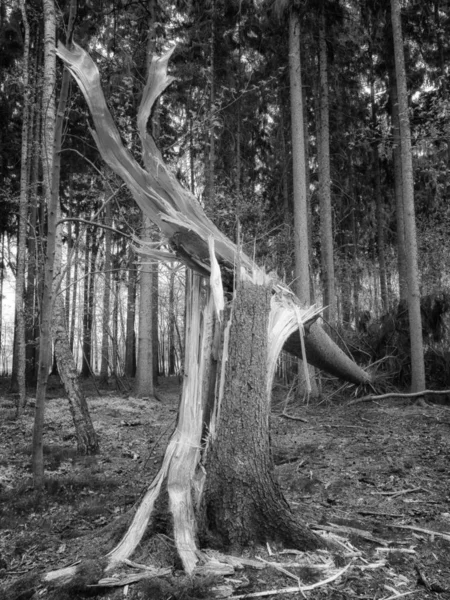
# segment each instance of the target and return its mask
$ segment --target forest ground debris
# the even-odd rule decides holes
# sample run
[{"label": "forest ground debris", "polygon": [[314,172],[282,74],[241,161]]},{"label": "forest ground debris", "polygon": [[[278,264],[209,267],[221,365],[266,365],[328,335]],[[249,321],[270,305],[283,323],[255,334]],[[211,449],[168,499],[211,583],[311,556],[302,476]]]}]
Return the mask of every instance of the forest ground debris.
[{"label": "forest ground debris", "polygon": [[[418,592],[422,600],[434,598],[438,589],[448,589],[450,553],[450,515],[448,508],[450,437],[447,423],[424,417],[436,415],[437,405],[419,409],[406,398],[386,398],[382,405],[366,403],[349,407],[344,400],[331,404],[291,403],[289,413],[308,422],[272,416],[272,438],[278,479],[293,510],[309,522],[332,530],[327,534],[340,541],[342,560],[354,559],[351,567],[337,580],[314,589],[314,600],[368,597],[397,597]],[[158,469],[178,403],[178,380],[162,380],[159,390],[161,403],[116,397],[111,390],[103,390],[102,398],[91,396],[88,401],[102,444],[100,455],[83,459],[73,453],[72,421],[65,401],[57,394],[48,400],[46,430],[48,485],[37,503],[29,484],[28,453],[32,428],[32,407],[27,407],[19,421],[12,419],[0,422],[0,600],[13,599],[37,586],[38,575],[82,559],[95,560],[113,548],[128,521],[127,514]],[[159,535],[145,538],[132,563],[171,569],[171,577],[128,584],[128,599],[148,598],[159,585],[162,596],[168,589],[174,598],[217,597],[222,593],[242,597],[293,597],[288,576],[279,569],[285,569],[307,586],[326,580],[329,569],[341,570],[347,565],[334,561],[329,551],[310,555],[289,548],[256,548],[255,553],[278,567],[256,570],[250,563],[233,576],[211,580],[196,576],[192,589],[180,573],[169,540]],[[0,409],[7,409],[12,400],[0,389]],[[278,386],[274,406],[282,405],[286,391]],[[90,587],[90,598],[104,598],[100,589]],[[123,597],[124,586],[108,593],[111,598]],[[429,587],[417,581],[417,563]],[[123,422],[141,422],[132,427],[123,427]],[[129,458],[134,452],[141,457],[138,461]],[[205,591],[205,583],[211,584],[211,593]],[[357,533],[367,531],[368,540]],[[388,544],[380,547],[380,538]],[[414,490],[414,494],[398,492]]]}]

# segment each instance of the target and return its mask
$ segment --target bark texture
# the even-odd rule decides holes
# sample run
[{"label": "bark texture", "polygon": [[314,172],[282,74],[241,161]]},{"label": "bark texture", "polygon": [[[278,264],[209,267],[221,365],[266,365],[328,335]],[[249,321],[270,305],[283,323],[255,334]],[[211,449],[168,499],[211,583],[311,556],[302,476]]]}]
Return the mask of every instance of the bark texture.
[{"label": "bark texture", "polygon": [[93,454],[97,452],[99,448],[98,438],[93,427],[85,397],[82,392],[78,379],[77,369],[73,355],[71,351],[65,323],[65,308],[62,295],[58,295],[55,300],[52,324],[52,332],[55,348],[55,352],[59,374],[63,383],[69,402],[69,406],[75,427],[78,451],[81,454]]},{"label": "bark texture", "polygon": [[55,6],[53,0],[43,0],[44,28],[44,82],[42,100],[42,105],[46,107],[43,125],[44,133],[42,144],[44,195],[47,206],[47,244],[44,271],[40,333],[38,379],[36,393],[36,403],[33,433],[32,454],[32,469],[35,488],[42,488],[44,480],[43,433],[46,390],[49,370],[51,362],[51,324],[53,297],[53,275],[56,241],[57,200],[52,192],[53,166],[53,153],[55,118],[55,110],[54,93],[56,77],[55,43],[56,29]]},{"label": "bark texture", "polygon": [[259,541],[281,541],[286,544],[304,549],[313,549],[324,545],[323,541],[304,525],[296,521],[274,477],[273,464],[270,447],[269,421],[270,405],[267,383],[268,323],[272,291],[270,285],[259,285],[246,281],[241,284],[232,307],[230,338],[225,375],[225,385],[219,411],[217,435],[213,440],[207,464],[207,476],[205,492],[205,511],[206,525],[225,547],[230,547],[236,550]]},{"label": "bark texture", "polygon": [[420,391],[426,388],[421,312],[420,307],[420,294],[418,264],[418,250],[416,229],[412,156],[408,101],[401,21],[400,0],[391,0],[391,11],[395,58],[395,68],[398,98],[400,139],[401,151],[403,203],[408,293],[408,307],[411,348],[411,365],[412,379],[411,386],[413,392]]},{"label": "bark texture", "polygon": [[293,176],[294,242],[296,291],[302,306],[309,306],[311,300],[310,291],[308,236],[308,217],[306,175],[305,140],[303,106],[300,36],[300,19],[297,11],[292,9],[289,21],[289,61],[292,143]]},{"label": "bark texture", "polygon": [[318,133],[318,158],[319,180],[320,212],[320,230],[322,265],[323,295],[324,312],[326,320],[332,324],[336,321],[337,315],[333,247],[333,229],[331,195],[330,150],[329,117],[329,95],[328,72],[328,63],[326,37],[326,28],[324,8],[322,8],[319,25],[319,65],[320,77],[319,100],[320,113]]},{"label": "bark texture", "polygon": [[[154,396],[153,362],[153,312],[152,301],[153,271],[152,264],[148,262],[148,258],[144,258],[141,263],[140,272],[139,322],[138,339],[137,366],[135,384],[135,395],[138,397],[150,397]],[[151,222],[144,214],[143,219],[143,226],[142,239],[151,243]]]}]

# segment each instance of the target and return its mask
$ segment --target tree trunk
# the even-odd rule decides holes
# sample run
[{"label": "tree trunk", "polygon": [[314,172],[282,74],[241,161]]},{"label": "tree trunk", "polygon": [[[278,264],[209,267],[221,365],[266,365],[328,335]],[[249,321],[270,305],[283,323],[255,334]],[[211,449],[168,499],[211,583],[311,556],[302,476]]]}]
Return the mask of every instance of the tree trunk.
[{"label": "tree trunk", "polygon": [[39,335],[39,325],[38,296],[39,287],[37,283],[39,267],[38,262],[38,245],[37,241],[38,233],[37,223],[39,195],[39,175],[40,153],[38,149],[40,145],[40,124],[41,116],[36,105],[33,111],[33,145],[31,149],[31,170],[30,185],[31,197],[29,217],[29,226],[30,234],[28,240],[28,263],[25,305],[26,317],[26,375],[27,385],[35,388],[37,380],[37,374],[38,354],[37,347]]},{"label": "tree trunk", "polygon": [[152,317],[153,321],[152,328],[153,360],[153,377],[154,385],[157,385],[159,373],[159,298],[159,266],[158,261],[153,261],[152,266],[152,309]]},{"label": "tree trunk", "polygon": [[379,266],[380,288],[383,315],[387,313],[389,309],[389,301],[387,287],[387,280],[385,250],[385,235],[384,237],[385,222],[383,204],[381,190],[381,184],[380,165],[378,145],[377,120],[375,97],[375,88],[373,79],[372,78],[371,87],[372,123],[374,140],[372,146],[373,171],[376,214],[377,243]]},{"label": "tree trunk", "polygon": [[215,194],[215,129],[214,125],[215,117],[215,60],[215,0],[213,0],[211,14],[211,27],[210,50],[210,115],[208,152],[205,163],[206,168],[205,173],[206,178],[204,191],[205,199],[209,206],[214,206]]},{"label": "tree trunk", "polygon": [[75,340],[76,324],[77,305],[78,283],[78,275],[79,253],[79,222],[75,222],[75,241],[74,268],[72,294],[71,308],[70,321],[70,327],[69,344],[71,352],[74,353]]},{"label": "tree trunk", "polygon": [[325,319],[332,325],[336,320],[336,303],[333,246],[333,222],[332,217],[331,194],[329,123],[329,101],[328,68],[324,8],[322,7],[320,16],[319,29],[319,66],[320,74],[319,107],[318,156],[320,205],[320,229],[322,264],[323,298]]},{"label": "tree trunk", "polygon": [[136,301],[136,277],[135,254],[132,248],[129,248],[128,265],[128,277],[127,300],[126,334],[125,361],[125,368],[124,373],[127,378],[131,378],[135,377],[136,369],[136,344],[135,323]]},{"label": "tree trunk", "polygon": [[19,391],[19,396],[16,407],[18,416],[20,415],[26,402],[26,343],[25,298],[26,245],[28,212],[28,194],[29,172],[28,166],[29,142],[30,103],[29,76],[29,62],[30,30],[24,0],[20,4],[25,34],[24,41],[23,72],[23,85],[24,91],[22,125],[21,160],[19,215],[18,242],[17,247],[17,266],[15,294],[17,331],[16,335],[17,353],[17,375]]},{"label": "tree trunk", "polygon": [[230,338],[226,359],[224,391],[218,411],[220,415],[217,427],[217,435],[213,436],[206,466],[207,472],[205,487],[205,513],[206,527],[228,547],[235,551],[254,543],[270,541],[282,542],[288,546],[310,550],[324,546],[324,541],[301,523],[295,519],[274,477],[269,435],[270,393],[268,386],[268,325],[272,294],[270,284],[261,285],[243,281],[236,293],[231,312]]},{"label": "tree trunk", "polygon": [[119,383],[119,364],[118,341],[118,336],[119,328],[118,324],[119,318],[119,304],[120,284],[118,276],[115,272],[114,277],[114,295],[112,315],[112,361],[111,370],[117,384]]},{"label": "tree trunk", "polygon": [[4,262],[5,254],[5,249],[4,245],[5,239],[4,233],[0,234],[1,241],[0,270],[0,372],[3,376],[6,374],[3,361],[4,352],[3,351],[4,342],[3,337],[3,303],[1,300],[3,297],[3,293],[5,270],[5,260]]},{"label": "tree trunk", "polygon": [[83,310],[83,356],[81,376],[87,378],[91,376],[93,372],[92,365],[92,330],[94,319],[94,291],[95,279],[94,275],[95,271],[96,259],[98,251],[98,245],[95,239],[95,234],[89,226],[86,232],[85,268],[84,277]]},{"label": "tree trunk", "polygon": [[38,380],[36,394],[36,402],[32,449],[32,469],[35,488],[42,488],[44,481],[43,439],[43,431],[46,389],[51,358],[51,335],[50,331],[53,299],[53,275],[57,210],[57,198],[52,192],[53,153],[55,118],[54,92],[56,80],[55,47],[55,6],[53,0],[43,0],[44,34],[44,80],[42,100],[42,106],[45,107],[43,120],[44,130],[42,153],[43,161],[44,196],[47,202],[47,243],[44,270],[44,280],[41,313]]},{"label": "tree trunk", "polygon": [[[309,218],[307,184],[307,172],[309,168],[306,161],[306,153],[305,126],[302,81],[301,54],[301,40],[300,21],[298,11],[294,8],[290,11],[289,24],[289,62],[292,145],[293,181],[294,248],[295,262],[295,283],[294,287],[303,309],[311,304],[311,297],[309,263],[309,233],[308,228]],[[314,370],[311,366],[308,372],[305,376],[307,393],[317,397],[318,393]],[[298,390],[301,394],[303,386],[298,385]]]},{"label": "tree trunk", "polygon": [[[196,542],[195,506],[201,506],[204,469],[199,463],[206,402],[212,390],[216,390],[217,400],[210,421],[206,460],[211,480],[206,482],[205,527],[214,530],[226,545],[240,546],[251,538],[240,525],[240,518],[258,539],[277,539],[306,548],[322,547],[326,543],[295,520],[273,478],[269,431],[269,396],[278,357],[288,337],[293,350],[300,353],[316,348],[319,358],[347,378],[354,377],[360,384],[371,380],[342,353],[340,358],[336,345],[313,321],[318,317],[315,311],[301,312],[298,299],[280,283],[269,279],[262,270],[215,227],[195,200],[170,174],[148,133],[147,122],[155,98],[170,82],[166,71],[169,54],[153,62],[137,118],[146,170],[140,167],[123,147],[99,88],[99,78],[88,56],[78,47],[73,54],[60,47],[59,52],[71,66],[88,101],[96,126],[95,137],[103,156],[126,181],[138,203],[167,236],[172,247],[188,266],[195,268],[194,285],[188,287],[185,376],[177,426],[168,445],[160,471],[145,494],[123,539],[109,555],[108,570],[112,570],[117,562],[129,557],[136,548],[145,532],[164,481],[167,485],[175,543],[186,571],[192,574],[199,558]],[[222,285],[238,269],[240,284],[231,313],[231,322],[224,327],[223,342],[214,334],[212,304],[213,297],[218,320],[222,319],[224,300]],[[223,491],[226,502],[216,498],[219,483],[214,475],[223,472],[213,463],[231,459],[231,444],[244,465],[234,463],[237,474],[226,472],[232,478],[242,502],[238,505],[227,489]],[[200,276],[208,275],[212,292],[202,303]],[[46,580],[72,575],[77,567],[69,567],[62,572],[47,575]],[[222,367],[217,378],[217,385],[212,385],[213,360],[219,360]],[[245,445],[247,452],[242,452],[228,435],[234,435]],[[230,507],[235,505],[237,512],[230,518]],[[228,436],[221,432],[222,427],[226,428]],[[141,292],[141,303],[147,297]],[[233,291],[228,281],[227,291]],[[226,436],[225,446],[220,442]]]},{"label": "tree trunk", "polygon": [[58,295],[55,300],[52,324],[52,332],[55,348],[55,353],[58,366],[58,370],[68,398],[70,411],[73,419],[76,435],[78,452],[81,454],[95,454],[99,448],[99,442],[90,417],[86,400],[79,384],[77,370],[73,355],[71,352],[65,322],[65,307],[62,295]]},{"label": "tree trunk", "polygon": [[305,172],[306,172],[303,107],[300,36],[300,20],[297,10],[291,10],[289,21],[289,61],[290,83],[292,144],[294,215],[294,242],[295,264],[295,289],[303,307],[310,305],[310,284],[308,246],[308,219],[307,196]]},{"label": "tree trunk", "polygon": [[91,375],[90,362],[90,351],[91,345],[90,334],[91,330],[89,326],[89,278],[90,256],[91,235],[90,231],[90,227],[87,227],[85,237],[84,267],[83,282],[82,334],[82,362],[81,375],[83,378],[87,378]]},{"label": "tree trunk", "polygon": [[422,327],[418,265],[418,253],[416,233],[413,172],[410,127],[409,120],[407,88],[404,57],[400,4],[399,0],[391,0],[391,12],[395,57],[395,65],[398,99],[401,152],[403,199],[405,230],[406,261],[408,284],[408,306],[411,347],[412,392],[426,390]]},{"label": "tree trunk", "polygon": [[170,272],[169,283],[169,292],[168,315],[168,375],[170,376],[175,374],[176,359],[175,340],[175,316],[174,293],[175,271],[173,268]]},{"label": "tree trunk", "polygon": [[[140,276],[139,319],[137,361],[137,365],[134,394],[138,397],[143,397],[150,398],[154,396],[153,363],[153,345],[152,341],[153,331],[152,298],[153,270],[148,258],[144,257],[141,261]],[[147,216],[143,216],[143,225],[142,240],[149,242],[152,240],[151,223]]]},{"label": "tree trunk", "polygon": [[[104,289],[103,302],[102,325],[101,357],[100,378],[100,383],[104,385],[108,384],[109,358],[109,350],[110,330],[109,326],[110,318],[110,297],[111,275],[111,231],[105,228],[104,269],[103,267],[104,277]],[[111,208],[110,203],[107,203],[105,209],[105,224],[111,227]]]},{"label": "tree trunk", "polygon": [[391,81],[392,127],[393,143],[394,192],[395,194],[396,216],[397,242],[397,259],[399,283],[399,301],[403,300],[407,301],[408,292],[407,279],[406,254],[405,237],[405,229],[403,199],[403,189],[401,159],[401,151],[397,88],[395,78],[395,71],[393,67],[391,74]]}]

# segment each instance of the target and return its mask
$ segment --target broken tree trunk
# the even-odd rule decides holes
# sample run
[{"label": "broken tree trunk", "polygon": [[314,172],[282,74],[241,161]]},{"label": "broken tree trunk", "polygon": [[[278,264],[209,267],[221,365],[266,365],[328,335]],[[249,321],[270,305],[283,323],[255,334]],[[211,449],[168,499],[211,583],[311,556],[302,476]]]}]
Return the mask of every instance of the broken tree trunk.
[{"label": "broken tree trunk", "polygon": [[[358,383],[368,382],[371,377],[354,364],[323,334],[314,322],[318,315],[314,312],[302,310],[294,294],[280,283],[272,280],[215,227],[196,200],[169,172],[147,129],[147,122],[153,102],[172,80],[165,74],[170,53],[152,63],[138,118],[138,126],[143,147],[144,171],[123,146],[100,89],[98,71],[88,55],[77,47],[72,53],[60,46],[59,53],[76,78],[89,104],[96,128],[94,136],[104,160],[124,179],[142,210],[157,224],[178,256],[196,272],[189,275],[186,317],[186,355],[184,381],[177,426],[169,442],[161,468],[138,507],[128,530],[118,545],[109,553],[106,571],[110,572],[130,557],[141,542],[151,520],[156,501],[166,484],[175,541],[185,572],[192,573],[201,566],[204,574],[206,562],[214,572],[219,568],[217,561],[213,564],[197,547],[197,527],[217,536],[225,546],[240,547],[256,540],[277,540],[306,549],[326,545],[321,538],[296,521],[274,479],[269,437],[269,399],[277,357],[288,340],[292,351],[309,359],[311,346],[313,360]],[[76,566],[47,574],[46,580],[68,580],[76,571]],[[228,311],[224,311],[223,285],[233,292],[233,280],[240,282]],[[209,287],[201,283],[204,276],[209,277]],[[223,312],[229,315],[223,323]]]},{"label": "broken tree trunk", "polygon": [[[93,135],[103,159],[126,183],[139,206],[159,228],[173,250],[186,265],[204,276],[210,276],[208,240],[211,235],[214,240],[215,252],[222,271],[224,286],[231,291],[235,266],[238,262],[249,272],[260,270],[253,260],[242,253],[238,259],[238,248],[212,222],[191,192],[183,188],[164,163],[162,156],[146,126],[154,102],[174,78],[167,76],[167,66],[172,50],[152,62],[137,119],[139,133],[143,149],[144,170],[124,146],[104,99],[97,67],[87,53],[75,44],[72,52],[59,43],[57,52],[77,81],[89,106],[95,126]],[[370,381],[370,375],[350,360],[328,336],[315,323],[306,333],[304,343],[307,361],[312,365],[330,372],[354,383],[364,384]],[[301,345],[295,342],[298,336],[293,335],[287,347],[289,351],[302,358]],[[276,282],[273,287],[279,291],[284,287]]]},{"label": "broken tree trunk", "polygon": [[220,421],[213,425],[218,434],[212,435],[211,446],[206,463],[207,476],[205,485],[203,523],[206,530],[221,541],[222,546],[237,551],[256,542],[274,541],[305,550],[312,550],[325,545],[322,539],[294,517],[275,478],[270,443],[269,425],[270,409],[270,390],[268,362],[269,353],[268,342],[277,344],[269,330],[269,317],[271,309],[272,283],[267,277],[262,283],[244,280],[240,283],[231,308],[229,342],[226,362],[222,361],[225,368],[225,382],[218,412]]}]

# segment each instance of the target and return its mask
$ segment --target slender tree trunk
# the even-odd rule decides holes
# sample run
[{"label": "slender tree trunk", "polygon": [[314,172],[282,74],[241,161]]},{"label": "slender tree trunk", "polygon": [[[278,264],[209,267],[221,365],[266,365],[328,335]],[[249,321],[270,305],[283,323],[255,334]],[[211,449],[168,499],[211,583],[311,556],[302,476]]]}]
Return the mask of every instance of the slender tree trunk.
[{"label": "slender tree trunk", "polygon": [[[70,311],[71,301],[70,303],[71,295],[72,273],[72,267],[74,247],[73,230],[73,225],[70,219],[67,223],[67,256],[68,256],[66,269],[65,288],[65,321],[67,326],[68,340],[70,337]],[[72,212],[73,196],[73,181],[71,178],[68,204],[68,215],[69,219],[73,216]]]},{"label": "slender tree trunk", "polygon": [[45,260],[43,293],[41,307],[41,319],[39,353],[39,364],[32,451],[32,469],[35,488],[41,488],[44,480],[43,441],[43,431],[46,389],[51,358],[51,335],[50,330],[53,299],[53,275],[57,210],[57,197],[52,192],[53,154],[55,119],[54,93],[56,78],[55,49],[55,6],[53,0],[43,0],[44,32],[44,57],[43,116],[44,131],[42,152],[43,162],[44,184],[44,196],[47,202],[47,243]]},{"label": "slender tree trunk", "polygon": [[397,247],[397,258],[399,282],[399,301],[407,300],[408,292],[406,258],[405,231],[405,225],[403,201],[403,192],[401,150],[397,88],[395,78],[395,72],[393,67],[391,75],[392,82],[391,87],[392,109],[393,156],[394,178],[394,187],[396,211]]},{"label": "slender tree trunk", "polygon": [[385,237],[384,235],[385,223],[383,203],[381,189],[381,180],[379,154],[378,146],[377,119],[375,99],[375,89],[374,82],[372,79],[371,86],[372,120],[372,124],[374,140],[372,146],[373,171],[377,229],[377,243],[379,266],[380,288],[381,294],[382,310],[385,315],[389,309],[389,301],[387,287],[387,280],[385,250]]},{"label": "slender tree trunk", "polygon": [[[108,384],[109,358],[109,348],[110,330],[109,326],[110,320],[110,297],[111,275],[111,230],[105,229],[104,269],[104,289],[103,302],[102,325],[101,361],[100,374],[100,383],[104,385]],[[111,210],[110,203],[106,203],[105,224],[111,227]]]},{"label": "slender tree trunk", "polygon": [[86,232],[85,261],[84,267],[83,290],[83,331],[82,354],[82,364],[81,375],[84,379],[90,377],[91,373],[91,347],[92,319],[89,312],[90,284],[89,282],[90,278],[91,252],[93,247],[92,234],[90,227],[87,227]]},{"label": "slender tree trunk", "polygon": [[90,256],[89,277],[88,300],[88,334],[89,348],[88,361],[90,371],[93,375],[96,371],[96,367],[93,363],[96,356],[95,347],[96,336],[95,331],[96,318],[95,317],[96,312],[95,297],[96,279],[95,275],[97,266],[97,259],[99,246],[94,232],[93,231],[92,244]]},{"label": "slender tree trunk", "polygon": [[26,402],[26,333],[25,310],[25,282],[26,260],[26,246],[28,211],[28,192],[29,174],[28,165],[29,143],[30,101],[29,76],[29,61],[30,31],[25,4],[24,0],[20,0],[21,10],[25,34],[24,41],[23,72],[24,100],[23,105],[22,126],[21,161],[18,243],[17,248],[17,266],[15,295],[17,332],[16,338],[18,362],[17,367],[17,375],[19,391],[19,398],[17,404],[17,415],[20,415]]},{"label": "slender tree trunk", "polygon": [[[54,301],[51,328],[54,345],[55,366],[63,384],[68,398],[69,406],[74,422],[79,453],[90,454],[97,452],[98,448],[98,440],[91,421],[86,401],[78,380],[76,365],[70,347],[67,332],[67,308],[60,287],[64,276],[61,272],[62,252],[62,231],[60,227],[55,233],[55,249],[53,291]],[[70,76],[66,68],[63,74],[55,124],[53,173],[52,174],[52,203],[57,206],[57,215],[58,221],[60,216],[59,200],[62,136],[65,111],[68,97]],[[76,17],[77,5],[77,0],[71,0],[66,40],[69,44],[71,37]],[[70,257],[68,257],[68,271],[70,268]]]},{"label": "slender tree trunk", "polygon": [[152,325],[153,363],[153,377],[154,385],[157,385],[159,373],[159,305],[159,265],[157,261],[153,261],[152,266],[152,317],[153,321]]},{"label": "slender tree trunk", "polygon": [[0,364],[1,374],[5,376],[5,370],[3,360],[4,353],[3,348],[4,343],[3,338],[3,303],[1,300],[3,297],[4,278],[5,264],[4,257],[5,259],[4,249],[5,235],[0,233],[1,243],[0,270]]},{"label": "slender tree trunk", "polygon": [[[306,162],[306,150],[304,110],[304,96],[302,86],[301,51],[301,38],[300,21],[298,11],[294,8],[290,11],[289,24],[289,63],[292,146],[293,180],[293,208],[294,220],[295,290],[303,308],[309,306],[311,302],[311,297],[309,263],[309,241],[308,224],[309,220],[307,182],[307,172],[309,168]],[[307,393],[317,397],[318,391],[313,368],[311,366],[307,379]]]},{"label": "slender tree trunk", "polygon": [[79,228],[79,222],[75,222],[75,241],[74,268],[72,292],[71,312],[70,319],[70,329],[69,344],[71,352],[74,353],[76,325],[77,304],[78,286],[79,245],[79,237],[80,233]]},{"label": "slender tree trunk", "polygon": [[136,344],[135,323],[136,301],[136,277],[135,254],[132,248],[129,248],[128,265],[128,277],[127,300],[126,338],[125,357],[125,376],[128,378],[134,378],[136,371]]},{"label": "slender tree trunk", "polygon": [[210,206],[214,206],[215,194],[215,129],[214,125],[215,115],[215,37],[215,21],[216,17],[215,10],[215,0],[213,0],[211,14],[211,27],[210,50],[210,108],[209,141],[208,154],[206,162],[206,166],[205,197]]},{"label": "slender tree trunk", "polygon": [[310,305],[310,286],[308,240],[308,217],[306,180],[305,176],[306,170],[303,110],[302,75],[301,70],[300,21],[297,10],[291,10],[289,21],[289,62],[291,109],[292,150],[293,172],[294,212],[294,242],[295,264],[295,289],[298,297],[303,307]]},{"label": "slender tree trunk", "polygon": [[40,123],[40,117],[39,112],[35,106],[33,111],[34,115],[33,132],[33,142],[30,154],[31,156],[31,170],[30,185],[31,199],[29,217],[28,256],[27,283],[27,288],[25,302],[26,326],[26,375],[27,385],[35,387],[36,385],[38,354],[37,351],[37,340],[39,336],[37,291],[38,291],[37,281],[38,267],[38,248],[37,237],[38,233],[37,224],[39,194],[38,190],[39,174],[39,158],[40,154],[36,147],[39,147]]},{"label": "slender tree trunk", "polygon": [[[153,347],[152,338],[153,332],[152,301],[153,270],[148,258],[141,261],[140,272],[139,320],[138,338],[137,365],[134,394],[138,397],[154,397],[153,365]],[[151,223],[147,216],[143,216],[143,228],[142,239],[149,242],[152,240]]]},{"label": "slender tree trunk", "polygon": [[391,0],[391,13],[394,45],[396,78],[398,97],[402,169],[403,201],[405,228],[405,239],[407,251],[406,259],[408,282],[408,306],[411,347],[412,392],[423,391],[426,387],[422,330],[422,323],[420,307],[420,295],[418,265],[418,252],[416,234],[413,171],[406,77],[402,33],[400,4],[399,0]]},{"label": "slender tree trunk", "polygon": [[320,80],[319,103],[320,110],[318,140],[319,191],[320,197],[320,220],[323,292],[325,309],[324,314],[327,321],[332,325],[336,319],[336,302],[333,248],[333,227],[331,197],[330,154],[329,110],[328,61],[327,54],[325,20],[324,8],[322,6],[319,25],[319,60]]},{"label": "slender tree trunk", "polygon": [[117,385],[118,383],[119,372],[118,369],[119,365],[118,350],[118,326],[119,304],[120,283],[119,282],[118,275],[114,273],[114,295],[112,317],[112,364],[111,368],[112,374],[116,380]]},{"label": "slender tree trunk", "polygon": [[74,423],[76,434],[78,452],[83,455],[90,454],[94,454],[98,451],[99,445],[98,438],[93,427],[86,400],[81,388],[78,378],[77,370],[73,355],[70,348],[65,322],[65,307],[62,294],[56,297],[54,305],[54,314],[52,322],[52,331],[55,347],[55,352],[59,373],[69,401],[69,407]]},{"label": "slender tree trunk", "polygon": [[289,181],[288,174],[289,154],[285,132],[286,127],[285,122],[286,121],[284,105],[282,95],[279,93],[280,115],[280,130],[282,154],[283,158],[282,163],[281,183],[282,187],[283,209],[284,222],[288,227],[291,223],[292,218],[291,214],[289,198]]},{"label": "slender tree trunk", "polygon": [[175,316],[174,293],[175,272],[173,268],[170,273],[169,284],[168,321],[168,375],[170,376],[175,374],[175,361],[176,354],[175,347]]}]

